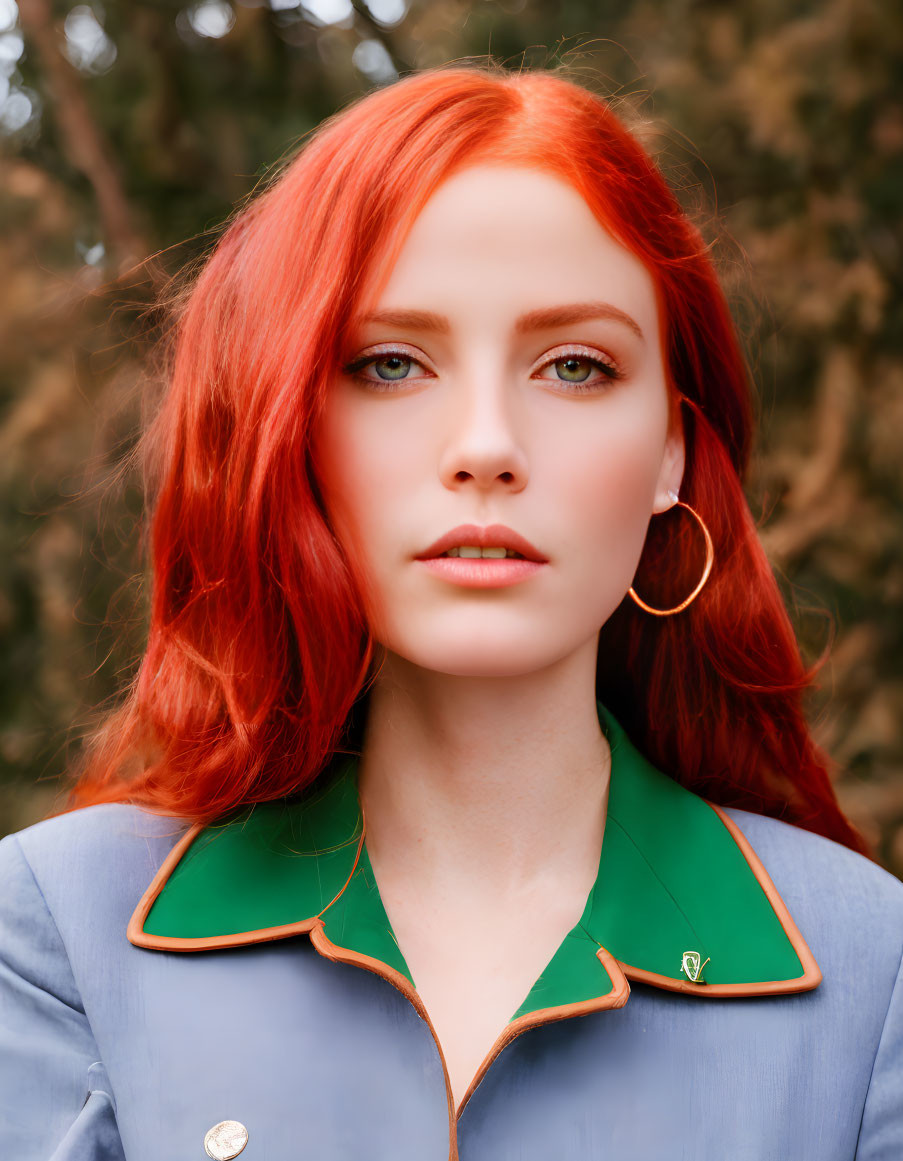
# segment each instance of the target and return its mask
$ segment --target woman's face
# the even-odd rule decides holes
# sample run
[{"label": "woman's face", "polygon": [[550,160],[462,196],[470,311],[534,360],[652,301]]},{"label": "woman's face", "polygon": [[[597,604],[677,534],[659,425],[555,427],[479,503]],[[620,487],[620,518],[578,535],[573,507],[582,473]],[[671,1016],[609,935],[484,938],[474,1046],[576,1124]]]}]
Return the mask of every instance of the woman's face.
[{"label": "woman's face", "polygon": [[[528,169],[479,165],[447,179],[420,213],[383,288],[356,321],[347,366],[335,380],[315,443],[315,464],[328,513],[345,552],[356,555],[367,583],[371,632],[390,651],[421,667],[454,675],[503,676],[537,671],[588,645],[624,597],[636,572],[650,516],[673,505],[668,490],[678,492],[685,458],[678,407],[669,408],[655,288],[646,267],[603,228],[574,189],[554,176]],[[530,542],[544,560],[532,563],[506,559],[420,559],[443,534],[463,525],[504,525]],[[451,537],[454,544],[480,548],[478,531]],[[504,545],[505,535],[489,534],[488,545]]]}]

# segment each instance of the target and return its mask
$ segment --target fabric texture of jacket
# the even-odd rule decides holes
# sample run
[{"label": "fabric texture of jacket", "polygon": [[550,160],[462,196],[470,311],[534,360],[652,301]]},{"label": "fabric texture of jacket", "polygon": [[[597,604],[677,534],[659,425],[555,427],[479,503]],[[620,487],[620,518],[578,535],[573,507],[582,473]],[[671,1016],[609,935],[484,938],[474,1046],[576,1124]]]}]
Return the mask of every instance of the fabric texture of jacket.
[{"label": "fabric texture of jacket", "polygon": [[459,1106],[455,1108],[440,1048],[384,909],[367,853],[354,758],[337,758],[304,795],[243,810],[209,827],[195,827],[128,805],[101,805],[47,820],[0,841],[0,1158],[7,1161],[187,1161],[240,1156],[242,1161],[588,1161],[901,1161],[903,1157],[903,884],[869,861],[823,838],[762,815],[714,807],[648,764],[605,705],[598,715],[613,754],[609,802],[598,874],[582,915],[495,1041]]}]

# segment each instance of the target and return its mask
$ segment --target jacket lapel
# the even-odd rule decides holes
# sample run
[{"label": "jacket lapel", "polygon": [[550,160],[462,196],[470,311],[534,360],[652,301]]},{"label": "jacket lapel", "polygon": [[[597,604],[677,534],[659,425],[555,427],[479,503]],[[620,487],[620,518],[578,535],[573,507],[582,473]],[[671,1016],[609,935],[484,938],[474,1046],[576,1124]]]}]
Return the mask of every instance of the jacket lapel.
[{"label": "jacket lapel", "polygon": [[[597,702],[599,720],[612,752],[611,786],[599,871],[581,917],[511,1019],[512,1032],[531,1024],[626,1003],[629,979],[704,998],[804,991],[818,986],[822,974],[760,861],[732,820],[720,809],[679,785],[644,759],[608,708]],[[357,762],[346,755],[335,760],[310,790],[298,798],[254,805],[215,825],[191,828],[174,847],[132,915],[128,940],[142,948],[176,951],[228,948],[308,933],[321,955],[354,963],[386,976],[414,1001],[417,989],[389,924],[366,851],[364,822],[357,792]]]},{"label": "jacket lapel", "polygon": [[[628,979],[700,997],[744,996],[803,991],[818,986],[822,976],[809,949],[759,859],[735,823],[720,808],[697,796],[651,765],[634,746],[611,712],[598,702],[599,717],[612,751],[612,775],[599,871],[580,920],[519,1010],[523,1014],[569,991],[579,993],[577,965],[581,941],[605,947]],[[574,966],[570,984],[564,982],[570,964]]]}]

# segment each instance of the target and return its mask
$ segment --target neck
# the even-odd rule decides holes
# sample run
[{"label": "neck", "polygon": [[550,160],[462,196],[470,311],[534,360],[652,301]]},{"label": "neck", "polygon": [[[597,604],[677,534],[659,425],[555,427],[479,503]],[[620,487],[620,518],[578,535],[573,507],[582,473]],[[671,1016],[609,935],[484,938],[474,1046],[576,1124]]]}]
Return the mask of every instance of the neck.
[{"label": "neck", "polygon": [[557,878],[593,879],[601,850],[610,767],[610,749],[598,722],[595,699],[596,642],[592,643],[542,672],[513,677],[462,677],[425,670],[390,653],[371,691],[359,776],[359,790],[366,818],[368,853],[384,875],[440,892],[453,889],[457,897],[477,897],[490,884],[498,897],[533,891],[553,869]]}]

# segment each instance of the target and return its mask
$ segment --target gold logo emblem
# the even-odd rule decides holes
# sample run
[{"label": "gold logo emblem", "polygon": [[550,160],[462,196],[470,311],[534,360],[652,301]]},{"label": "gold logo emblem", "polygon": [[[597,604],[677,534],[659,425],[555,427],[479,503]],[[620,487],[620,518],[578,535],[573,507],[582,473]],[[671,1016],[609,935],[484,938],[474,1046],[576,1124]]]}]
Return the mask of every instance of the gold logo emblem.
[{"label": "gold logo emblem", "polygon": [[249,1137],[246,1127],[238,1121],[232,1120],[225,1120],[215,1125],[206,1133],[204,1141],[205,1153],[215,1161],[231,1161],[240,1154],[247,1144]]},{"label": "gold logo emblem", "polygon": [[703,963],[700,952],[689,950],[683,953],[682,957],[681,970],[692,983],[703,984],[706,983],[702,977],[703,970],[710,960],[708,956]]}]

